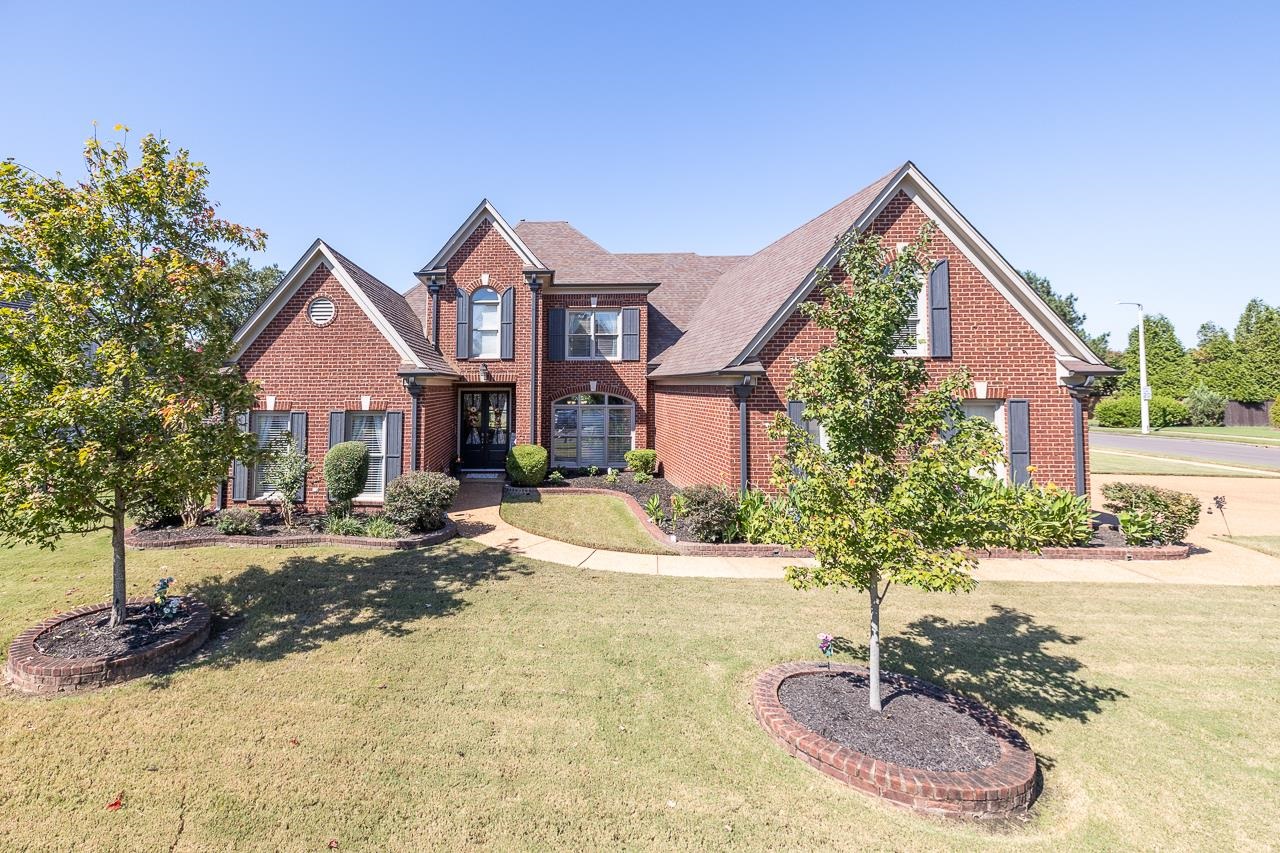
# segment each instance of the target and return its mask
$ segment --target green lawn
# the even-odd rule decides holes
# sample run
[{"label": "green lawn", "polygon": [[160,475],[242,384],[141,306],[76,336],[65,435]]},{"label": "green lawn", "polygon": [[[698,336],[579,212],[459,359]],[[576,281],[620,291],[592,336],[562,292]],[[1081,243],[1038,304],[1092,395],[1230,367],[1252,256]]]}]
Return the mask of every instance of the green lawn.
[{"label": "green lawn", "polygon": [[[1168,427],[1152,430],[1150,435],[1181,438],[1200,438],[1232,442],[1255,444],[1280,445],[1280,430],[1268,426],[1206,427],[1180,426],[1182,427]],[[1140,428],[1104,428],[1091,423],[1090,430],[1106,433],[1131,434],[1140,434]]]},{"label": "green lawn", "polygon": [[1280,557],[1280,536],[1265,535],[1267,536],[1238,536],[1230,537],[1226,536],[1220,537],[1225,540],[1272,556]]},{"label": "green lawn", "polygon": [[544,494],[540,496],[504,498],[500,511],[501,518],[511,525],[538,535],[591,548],[654,554],[673,554],[675,550],[665,547],[647,532],[620,498],[602,495]]},{"label": "green lawn", "polygon": [[[562,848],[1052,850],[1263,848],[1275,842],[1273,787],[1280,767],[1280,715],[1275,714],[1275,674],[1280,666],[1280,589],[991,583],[960,596],[892,590],[885,601],[886,664],[974,694],[1016,721],[1042,760],[1045,792],[1025,824],[978,826],[924,819],[871,801],[784,754],[756,725],[747,702],[753,675],[776,661],[815,657],[814,635],[827,630],[862,641],[863,597],[834,591],[796,592],[782,581],[725,581],[596,572],[541,564],[460,542],[418,552],[380,554],[336,549],[204,549],[130,554],[135,590],[170,572],[231,616],[204,655],[170,674],[54,701],[0,694],[0,847],[7,849],[323,850],[335,838],[341,850]],[[56,609],[104,598],[109,563],[105,536],[51,554],[27,548],[0,552],[0,642]],[[123,810],[104,809],[122,791]]]},{"label": "green lawn", "polygon": [[1250,477],[1265,476],[1269,473],[1280,473],[1274,469],[1248,467],[1234,463],[1222,463],[1221,467],[1211,463],[1191,464],[1194,460],[1187,460],[1180,457],[1164,455],[1133,454],[1125,452],[1113,452],[1097,448],[1090,448],[1090,471],[1096,474],[1155,475],[1157,474],[1224,477]]}]

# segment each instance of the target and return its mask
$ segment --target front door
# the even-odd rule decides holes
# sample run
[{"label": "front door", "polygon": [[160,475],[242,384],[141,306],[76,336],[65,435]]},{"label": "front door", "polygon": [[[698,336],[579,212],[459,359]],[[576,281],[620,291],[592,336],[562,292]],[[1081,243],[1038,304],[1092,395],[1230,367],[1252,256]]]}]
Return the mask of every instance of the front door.
[{"label": "front door", "polygon": [[460,453],[463,469],[501,469],[505,467],[505,460],[511,441],[511,391],[463,391],[460,396]]}]

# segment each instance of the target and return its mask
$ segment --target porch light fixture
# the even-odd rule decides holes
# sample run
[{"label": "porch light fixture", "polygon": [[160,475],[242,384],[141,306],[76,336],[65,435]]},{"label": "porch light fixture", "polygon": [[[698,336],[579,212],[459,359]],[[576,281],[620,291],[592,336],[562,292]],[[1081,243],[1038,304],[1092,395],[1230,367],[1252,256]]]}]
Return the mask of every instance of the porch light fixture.
[{"label": "porch light fixture", "polygon": [[479,369],[480,381],[488,383],[491,379],[491,375],[489,370],[487,364],[481,363]]}]

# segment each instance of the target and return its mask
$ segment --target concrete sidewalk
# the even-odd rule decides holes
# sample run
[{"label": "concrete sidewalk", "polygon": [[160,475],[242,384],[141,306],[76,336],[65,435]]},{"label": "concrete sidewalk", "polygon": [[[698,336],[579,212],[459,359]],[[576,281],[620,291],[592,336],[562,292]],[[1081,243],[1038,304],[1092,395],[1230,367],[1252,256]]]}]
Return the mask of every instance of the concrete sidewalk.
[{"label": "concrete sidewalk", "polygon": [[[499,515],[503,484],[490,481],[464,481],[450,516],[458,524],[460,535],[496,549],[543,561],[593,570],[691,577],[754,579],[782,579],[786,566],[804,562],[791,558],[636,554],[583,547],[532,534],[507,524]],[[1189,559],[1163,562],[1081,560],[983,559],[974,577],[982,581],[1205,584],[1222,585],[1280,585],[1280,560],[1225,542],[1211,540],[1207,548],[1198,548]]]}]

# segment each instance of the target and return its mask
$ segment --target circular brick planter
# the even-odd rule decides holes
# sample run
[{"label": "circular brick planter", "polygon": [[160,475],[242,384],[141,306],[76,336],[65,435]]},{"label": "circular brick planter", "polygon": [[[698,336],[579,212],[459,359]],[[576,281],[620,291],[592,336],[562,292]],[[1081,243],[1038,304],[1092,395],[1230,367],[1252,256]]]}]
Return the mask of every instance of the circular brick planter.
[{"label": "circular brick planter", "polygon": [[[163,641],[127,654],[79,659],[52,656],[41,653],[35,646],[36,639],[61,623],[80,616],[110,609],[109,602],[83,606],[59,614],[19,634],[10,647],[4,675],[15,690],[33,694],[55,694],[95,688],[152,673],[199,649],[210,636],[211,612],[204,602],[184,596],[184,604],[192,610],[192,618],[182,630]],[[150,603],[149,597],[129,600],[132,605]]]},{"label": "circular brick planter", "polygon": [[774,666],[757,677],[752,700],[757,720],[790,754],[855,789],[917,812],[964,818],[1000,818],[1026,811],[1036,794],[1037,759],[1015,728],[983,705],[908,676],[882,673],[882,685],[903,684],[934,696],[971,715],[1000,740],[1000,755],[994,764],[974,771],[930,771],[907,767],[871,757],[826,739],[798,722],[781,703],[777,694],[783,681],[792,676],[838,672],[868,675],[864,667],[835,664],[830,667],[802,661]]}]

